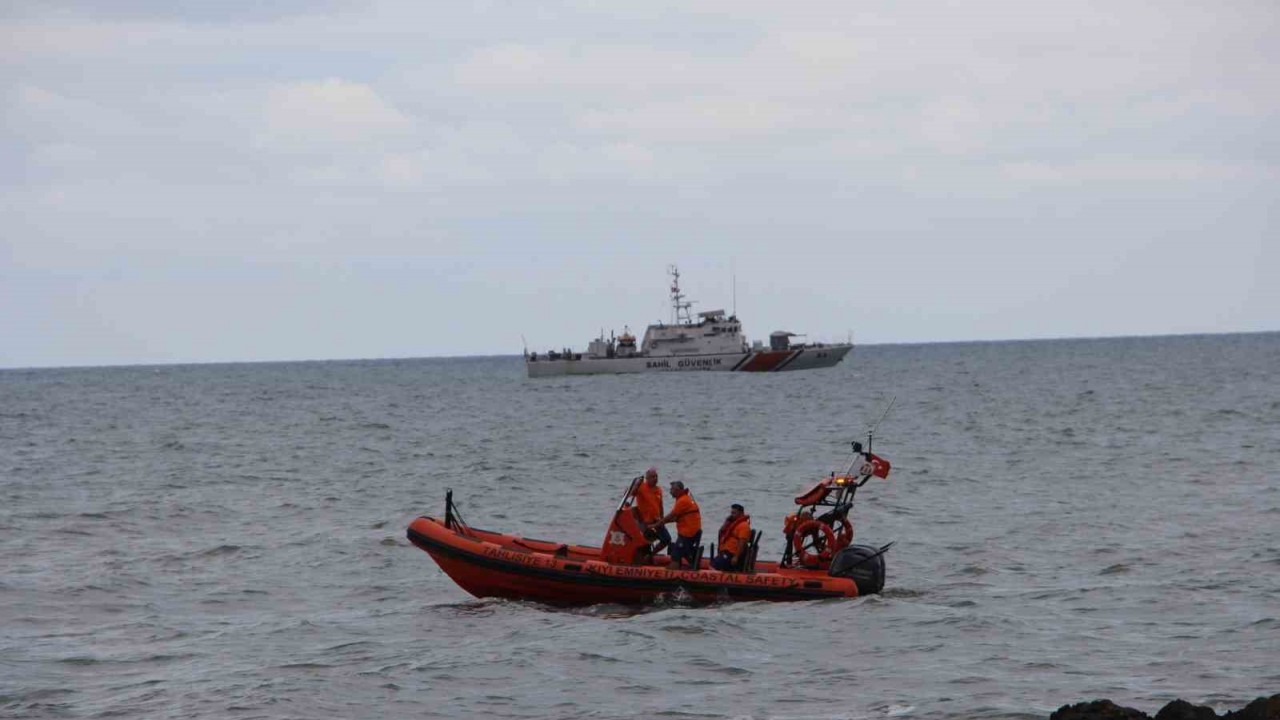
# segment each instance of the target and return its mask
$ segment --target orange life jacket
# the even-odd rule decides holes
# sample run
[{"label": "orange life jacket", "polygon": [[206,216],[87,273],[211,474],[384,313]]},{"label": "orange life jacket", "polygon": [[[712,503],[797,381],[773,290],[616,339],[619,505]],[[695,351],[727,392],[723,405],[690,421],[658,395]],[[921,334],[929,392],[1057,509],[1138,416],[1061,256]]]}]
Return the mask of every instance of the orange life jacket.
[{"label": "orange life jacket", "polygon": [[635,492],[635,505],[643,522],[650,524],[657,522],[664,516],[663,507],[663,492],[661,486],[657,485],[651,487],[642,480]]},{"label": "orange life jacket", "polygon": [[690,537],[700,532],[702,528],[700,510],[690,493],[686,490],[674,503],[672,512],[675,516],[676,520],[677,533],[681,536]]},{"label": "orange life jacket", "polygon": [[720,529],[718,542],[721,551],[730,553],[736,560],[745,547],[751,536],[750,516],[745,514],[735,519],[727,519]]}]

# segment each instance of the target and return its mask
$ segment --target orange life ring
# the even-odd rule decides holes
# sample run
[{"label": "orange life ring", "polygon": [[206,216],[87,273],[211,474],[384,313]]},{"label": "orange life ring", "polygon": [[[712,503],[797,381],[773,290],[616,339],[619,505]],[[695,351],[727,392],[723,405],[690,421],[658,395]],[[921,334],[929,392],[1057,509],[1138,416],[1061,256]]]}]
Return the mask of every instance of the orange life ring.
[{"label": "orange life ring", "polygon": [[[797,556],[797,560],[801,566],[815,566],[831,558],[836,545],[836,537],[832,528],[825,523],[812,519],[806,521],[798,526],[793,537],[793,548]],[[808,536],[813,536],[813,542],[809,548],[805,548],[805,541]]]}]

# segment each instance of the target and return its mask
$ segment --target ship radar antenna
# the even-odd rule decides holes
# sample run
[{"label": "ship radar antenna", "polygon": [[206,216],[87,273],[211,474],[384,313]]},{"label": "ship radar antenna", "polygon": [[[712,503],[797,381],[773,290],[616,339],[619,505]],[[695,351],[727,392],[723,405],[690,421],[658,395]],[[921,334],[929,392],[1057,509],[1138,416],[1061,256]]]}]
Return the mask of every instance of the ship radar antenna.
[{"label": "ship radar antenna", "polygon": [[668,273],[672,276],[671,293],[673,318],[673,324],[692,324],[690,309],[692,302],[685,300],[686,296],[682,294],[679,285],[680,274],[676,265],[672,264],[668,268]]}]

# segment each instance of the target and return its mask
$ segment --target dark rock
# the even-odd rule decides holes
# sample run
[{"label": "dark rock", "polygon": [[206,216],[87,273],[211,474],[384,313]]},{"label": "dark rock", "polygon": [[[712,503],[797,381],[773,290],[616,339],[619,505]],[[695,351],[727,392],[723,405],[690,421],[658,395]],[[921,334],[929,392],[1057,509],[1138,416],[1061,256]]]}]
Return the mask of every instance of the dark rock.
[{"label": "dark rock", "polygon": [[[1220,717],[1209,707],[1196,705],[1180,699],[1170,702],[1159,711],[1154,720],[1276,720],[1280,720],[1280,693],[1267,697],[1259,697],[1240,710],[1228,712]],[[1050,720],[1153,720],[1149,715],[1135,709],[1116,705],[1109,700],[1104,699],[1062,706],[1050,716]]]},{"label": "dark rock", "polygon": [[1280,694],[1276,694],[1266,698],[1260,697],[1251,702],[1239,711],[1228,712],[1223,716],[1224,720],[1280,720]]},{"label": "dark rock", "polygon": [[1164,706],[1155,716],[1155,720],[1218,720],[1218,714],[1208,706],[1196,705],[1181,699],[1177,699]]},{"label": "dark rock", "polygon": [[1080,703],[1061,707],[1050,716],[1050,720],[1150,720],[1150,716],[1135,709],[1116,705],[1109,700],[1104,699],[1090,702]]}]

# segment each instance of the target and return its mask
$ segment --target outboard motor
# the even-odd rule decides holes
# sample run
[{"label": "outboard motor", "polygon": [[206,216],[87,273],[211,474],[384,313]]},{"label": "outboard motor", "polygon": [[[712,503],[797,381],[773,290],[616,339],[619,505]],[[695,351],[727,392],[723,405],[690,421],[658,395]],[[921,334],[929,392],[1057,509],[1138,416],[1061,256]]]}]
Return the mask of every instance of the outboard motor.
[{"label": "outboard motor", "polygon": [[879,593],[883,588],[885,580],[885,571],[884,554],[889,548],[890,544],[880,548],[862,545],[852,545],[838,551],[832,559],[829,569],[829,576],[853,579],[858,588],[859,595],[867,595]]}]

